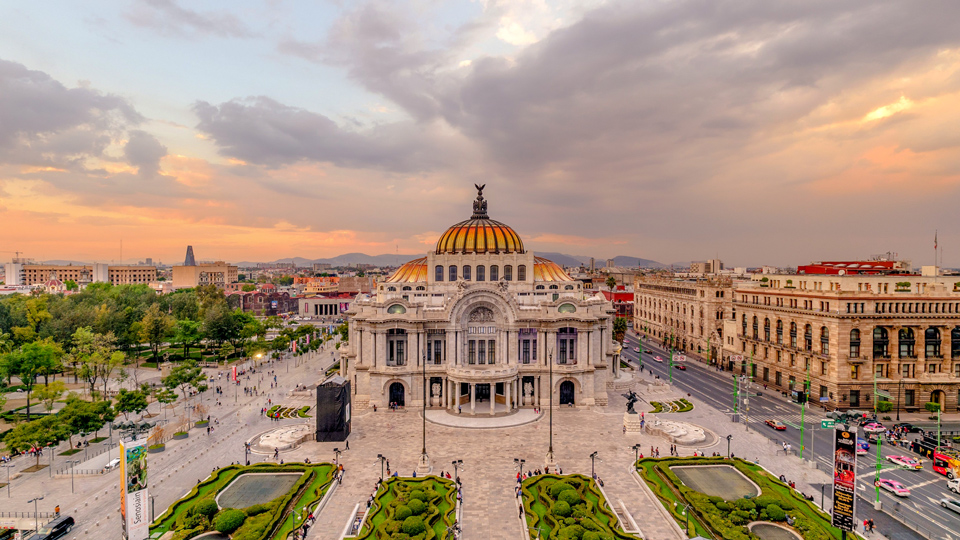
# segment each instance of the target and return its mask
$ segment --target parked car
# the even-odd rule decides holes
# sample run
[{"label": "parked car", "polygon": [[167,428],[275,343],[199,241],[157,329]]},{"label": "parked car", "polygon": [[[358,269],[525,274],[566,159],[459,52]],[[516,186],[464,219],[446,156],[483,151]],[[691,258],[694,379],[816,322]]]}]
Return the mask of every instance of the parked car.
[{"label": "parked car", "polygon": [[891,479],[881,478],[874,484],[880,487],[880,488],[889,492],[898,497],[907,497],[910,495],[910,491],[906,486],[899,482]]},{"label": "parked car", "polygon": [[776,430],[781,431],[785,430],[786,426],[781,422],[776,420],[769,419],[765,421],[768,426]]},{"label": "parked car", "polygon": [[907,433],[924,433],[924,429],[909,423],[898,423],[893,426],[893,429],[897,430],[902,429]]},{"label": "parked car", "polygon": [[944,498],[940,500],[940,504],[943,508],[948,509],[960,514],[960,501],[953,499]]},{"label": "parked car", "polygon": [[923,470],[922,462],[918,459],[907,456],[897,455],[887,456],[887,460],[896,465],[906,468],[916,470]]},{"label": "parked car", "polygon": [[886,428],[881,424],[877,422],[869,422],[863,425],[863,429],[865,433],[882,433],[886,431]]},{"label": "parked car", "polygon": [[955,478],[947,481],[947,488],[952,492],[960,494],[960,478]]},{"label": "parked car", "polygon": [[654,359],[656,362],[661,363],[663,362],[663,359],[659,356],[655,356]]},{"label": "parked car", "polygon": [[65,537],[72,529],[75,524],[74,518],[67,516],[62,516],[41,527],[38,532],[27,538],[27,540],[53,540]]}]

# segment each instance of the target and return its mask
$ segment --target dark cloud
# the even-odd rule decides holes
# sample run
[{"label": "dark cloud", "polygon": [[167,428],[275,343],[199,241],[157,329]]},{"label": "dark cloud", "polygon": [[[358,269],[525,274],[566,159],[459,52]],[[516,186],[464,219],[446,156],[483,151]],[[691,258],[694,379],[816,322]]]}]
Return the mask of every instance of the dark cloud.
[{"label": "dark cloud", "polygon": [[202,101],[195,104],[194,111],[200,119],[198,129],[213,138],[220,147],[222,153],[251,163],[278,166],[305,160],[331,163],[347,168],[373,168],[400,172],[432,168],[445,159],[439,149],[440,145],[432,140],[428,128],[407,123],[397,123],[371,127],[362,131],[351,131],[343,129],[326,116],[279,103],[267,97],[260,96],[213,105]]},{"label": "dark cloud", "polygon": [[104,94],[88,88],[68,88],[45,73],[28,69],[21,64],[0,60],[0,162],[15,162],[23,164],[50,164],[64,167],[84,157],[101,155],[113,136],[120,133],[126,126],[138,123],[144,119],[123,98]]},{"label": "dark cloud", "polygon": [[203,12],[194,11],[183,7],[175,0],[140,0],[125,16],[129,21],[138,26],[154,30],[162,34],[182,37],[186,36],[209,35],[230,38],[246,38],[253,37],[257,34],[252,31],[239,19],[231,13]]},{"label": "dark cloud", "polygon": [[152,135],[140,130],[134,130],[129,133],[129,139],[124,148],[124,153],[128,163],[138,168],[138,174],[145,178],[152,178],[158,173],[160,160],[167,154],[167,148]]}]

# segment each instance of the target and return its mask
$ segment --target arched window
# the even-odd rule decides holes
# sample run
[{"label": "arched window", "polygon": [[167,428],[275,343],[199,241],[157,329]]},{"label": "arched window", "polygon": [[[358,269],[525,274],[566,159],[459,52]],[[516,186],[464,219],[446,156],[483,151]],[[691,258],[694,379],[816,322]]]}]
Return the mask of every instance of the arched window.
[{"label": "arched window", "polygon": [[770,321],[767,317],[764,322],[764,340],[768,342],[770,341],[770,332],[771,330]]},{"label": "arched window", "polygon": [[829,355],[829,331],[826,326],[822,326],[820,330],[821,354],[824,355]]},{"label": "arched window", "polygon": [[526,279],[526,269],[525,265],[518,265],[517,270],[517,280],[520,281],[525,281]]},{"label": "arched window", "polygon": [[545,287],[542,285],[536,285],[535,288],[537,290],[543,290]]},{"label": "arched window", "polygon": [[457,280],[458,278],[457,270],[457,266],[455,265],[450,265],[448,269],[448,280],[452,282]]},{"label": "arched window", "polygon": [[925,330],[925,352],[927,358],[941,358],[940,339],[940,331],[936,328],[930,327]]},{"label": "arched window", "polygon": [[499,279],[499,267],[496,265],[491,265],[490,270],[490,281],[498,281]]},{"label": "arched window", "polygon": [[888,332],[885,328],[879,327],[875,327],[873,331],[873,358],[889,358],[889,339]]},{"label": "arched window", "polygon": [[438,264],[435,268],[435,281],[440,282],[444,281],[443,280],[443,266]]},{"label": "arched window", "polygon": [[574,288],[574,286],[572,285],[567,285],[563,288],[566,290],[573,290]]},{"label": "arched window", "polygon": [[418,291],[424,291],[425,289],[425,287],[423,286],[417,286],[416,289]]},{"label": "arched window", "polygon": [[859,329],[852,329],[850,333],[850,358],[858,358],[860,354],[860,343],[861,335]]},{"label": "arched window", "polygon": [[804,349],[808,351],[812,351],[812,325],[806,323],[804,333],[805,344]]},{"label": "arched window", "polygon": [[557,290],[559,289],[558,285],[550,285],[549,288],[551,290]]},{"label": "arched window", "polygon": [[400,290],[405,291],[409,291],[413,289],[409,286],[405,286]]},{"label": "arched window", "polygon": [[791,322],[790,327],[790,346],[793,348],[797,348],[797,326],[795,322]]},{"label": "arched window", "polygon": [[507,281],[512,281],[513,279],[513,269],[512,265],[505,265],[504,268],[504,279]]},{"label": "arched window", "polygon": [[472,278],[471,266],[469,265],[464,265],[462,271],[464,280],[470,281]]},{"label": "arched window", "polygon": [[778,319],[776,323],[776,341],[778,345],[783,345],[783,325],[782,321]]},{"label": "arched window", "polygon": [[388,291],[396,291],[396,287],[390,286],[392,287],[388,287]]},{"label": "arched window", "polygon": [[902,358],[916,358],[915,343],[915,336],[913,330],[909,328],[904,328],[899,331],[899,356]]}]

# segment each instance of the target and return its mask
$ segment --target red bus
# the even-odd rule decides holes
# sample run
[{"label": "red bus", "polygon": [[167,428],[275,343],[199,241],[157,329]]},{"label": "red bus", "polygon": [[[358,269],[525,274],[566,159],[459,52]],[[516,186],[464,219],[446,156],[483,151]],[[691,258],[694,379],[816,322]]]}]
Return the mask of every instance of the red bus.
[{"label": "red bus", "polygon": [[940,446],[935,449],[933,453],[933,470],[938,473],[946,475],[948,479],[952,479],[960,475],[960,452],[950,447]]}]

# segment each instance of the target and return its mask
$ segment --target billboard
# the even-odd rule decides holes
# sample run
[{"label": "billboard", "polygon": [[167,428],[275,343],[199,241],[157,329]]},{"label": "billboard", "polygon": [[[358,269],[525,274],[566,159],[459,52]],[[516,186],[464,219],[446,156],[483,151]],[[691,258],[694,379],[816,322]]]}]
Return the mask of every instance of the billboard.
[{"label": "billboard", "polygon": [[122,457],[120,463],[121,493],[121,507],[123,538],[130,540],[146,540],[149,536],[148,500],[147,483],[147,438],[136,441],[120,441],[120,452]]},{"label": "billboard", "polygon": [[846,531],[852,531],[855,524],[854,516],[856,471],[856,432],[849,431],[842,426],[835,430],[834,453],[834,483],[832,521],[833,526]]}]

